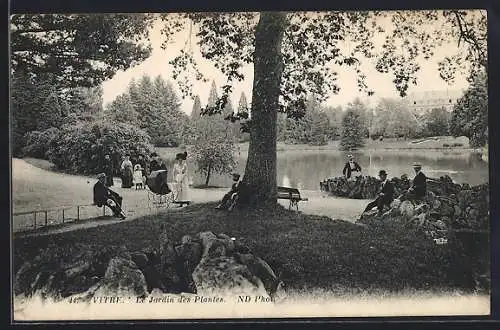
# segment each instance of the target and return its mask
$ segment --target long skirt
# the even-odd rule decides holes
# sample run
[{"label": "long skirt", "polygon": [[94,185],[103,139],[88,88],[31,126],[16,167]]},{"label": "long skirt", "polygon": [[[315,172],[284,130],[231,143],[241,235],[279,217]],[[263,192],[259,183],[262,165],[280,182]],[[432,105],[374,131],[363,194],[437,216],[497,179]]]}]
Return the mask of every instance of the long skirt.
[{"label": "long skirt", "polygon": [[188,177],[185,175],[180,174],[175,177],[176,185],[175,189],[176,191],[176,201],[179,202],[189,202],[190,200],[189,187]]},{"label": "long skirt", "polygon": [[133,174],[131,169],[127,168],[123,171],[122,176],[122,188],[131,188],[133,184]]},{"label": "long skirt", "polygon": [[109,175],[107,172],[106,177],[106,186],[109,187],[113,186],[114,184],[113,178],[112,174],[109,173]]}]

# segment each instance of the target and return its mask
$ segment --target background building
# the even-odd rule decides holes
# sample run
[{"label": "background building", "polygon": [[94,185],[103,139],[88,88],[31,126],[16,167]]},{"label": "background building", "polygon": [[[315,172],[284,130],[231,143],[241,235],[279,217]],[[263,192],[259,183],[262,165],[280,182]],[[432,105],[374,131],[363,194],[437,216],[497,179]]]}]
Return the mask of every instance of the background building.
[{"label": "background building", "polygon": [[416,92],[408,94],[404,99],[407,103],[411,110],[415,113],[424,113],[433,109],[434,108],[439,108],[443,107],[449,111],[452,111],[454,106],[458,100],[463,94],[465,90],[442,90],[440,91],[434,91]]}]

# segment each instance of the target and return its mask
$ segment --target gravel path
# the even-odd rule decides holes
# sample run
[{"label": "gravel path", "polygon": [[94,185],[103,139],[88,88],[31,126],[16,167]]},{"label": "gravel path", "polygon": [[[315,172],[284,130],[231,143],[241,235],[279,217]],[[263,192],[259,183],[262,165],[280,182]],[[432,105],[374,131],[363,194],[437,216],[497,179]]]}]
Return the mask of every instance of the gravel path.
[{"label": "gravel path", "polygon": [[[65,206],[84,204],[91,204],[92,198],[92,187],[96,180],[92,178],[57,173],[41,169],[31,165],[21,159],[12,159],[12,168],[13,212],[57,208]],[[102,217],[102,210],[92,206],[86,207],[81,210],[81,218],[86,220],[75,222],[71,222],[31,232],[22,233],[18,232],[33,222],[32,215],[24,217],[14,217],[12,224],[16,236],[25,235],[44,235],[69,231],[110,224],[125,221],[132,221],[139,217],[160,212],[178,212],[184,209],[175,205],[159,209],[148,203],[148,195],[145,190],[125,189],[121,187],[120,179],[115,179],[114,190],[123,196],[127,219],[121,220],[110,217]],[[325,196],[319,191],[302,190],[301,195],[310,199],[304,202],[300,202],[299,209],[303,213],[327,216],[333,219],[341,219],[353,222],[359,215],[368,201],[336,198]],[[217,189],[191,189],[191,198],[194,204],[219,201],[228,188],[219,188]],[[56,212],[51,212],[49,223],[57,223],[61,222],[61,216]],[[287,207],[289,201],[279,200],[280,204]],[[71,209],[65,212],[69,216]]]}]

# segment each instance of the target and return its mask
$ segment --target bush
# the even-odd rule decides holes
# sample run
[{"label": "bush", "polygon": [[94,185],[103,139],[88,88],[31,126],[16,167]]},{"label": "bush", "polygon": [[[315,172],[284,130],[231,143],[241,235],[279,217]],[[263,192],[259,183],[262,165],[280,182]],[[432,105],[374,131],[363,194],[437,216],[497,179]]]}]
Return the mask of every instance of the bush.
[{"label": "bush", "polygon": [[447,147],[445,148],[450,147],[450,145],[446,143],[445,144],[444,142],[443,147]]},{"label": "bush", "polygon": [[463,147],[463,144],[461,143],[455,143],[451,146],[454,147]]},{"label": "bush", "polygon": [[150,153],[153,147],[150,143],[150,137],[143,131],[134,126],[122,123],[111,123],[104,121],[97,121],[95,122],[85,122],[74,125],[69,125],[61,128],[57,137],[51,141],[47,153],[47,157],[59,169],[69,173],[90,174],[94,174],[102,171],[102,163],[105,154],[109,154],[112,158],[116,175],[119,171],[122,157],[127,151],[133,157],[140,153]]},{"label": "bush", "polygon": [[47,152],[52,141],[57,138],[60,132],[58,128],[52,127],[42,131],[34,131],[27,133],[24,137],[25,145],[22,151],[22,155],[30,157],[43,159],[47,159]]}]

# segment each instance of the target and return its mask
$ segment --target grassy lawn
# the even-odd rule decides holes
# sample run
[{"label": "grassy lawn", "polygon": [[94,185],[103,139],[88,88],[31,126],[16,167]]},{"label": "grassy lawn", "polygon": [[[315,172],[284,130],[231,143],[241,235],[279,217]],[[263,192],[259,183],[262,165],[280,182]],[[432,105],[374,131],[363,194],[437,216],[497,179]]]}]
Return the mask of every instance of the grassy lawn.
[{"label": "grassy lawn", "polygon": [[437,245],[412,231],[404,230],[385,225],[374,228],[365,228],[351,223],[320,216],[307,215],[282,208],[248,210],[235,210],[231,213],[214,210],[215,203],[193,205],[177,212],[146,216],[133,221],[39,237],[16,238],[13,243],[14,253],[14,271],[18,270],[24,261],[32,259],[45,248],[55,260],[70,258],[85,249],[100,249],[104,246],[126,246],[130,250],[139,250],[157,243],[160,224],[167,223],[173,240],[180,240],[183,235],[207,231],[222,232],[240,239],[258,255],[265,259],[282,278],[288,288],[297,291],[320,289],[337,294],[362,292],[367,293],[421,290],[439,292],[459,289],[466,291],[474,289],[472,277],[489,269],[488,246],[482,246],[482,250],[463,249],[458,241],[452,240],[446,245]]}]

